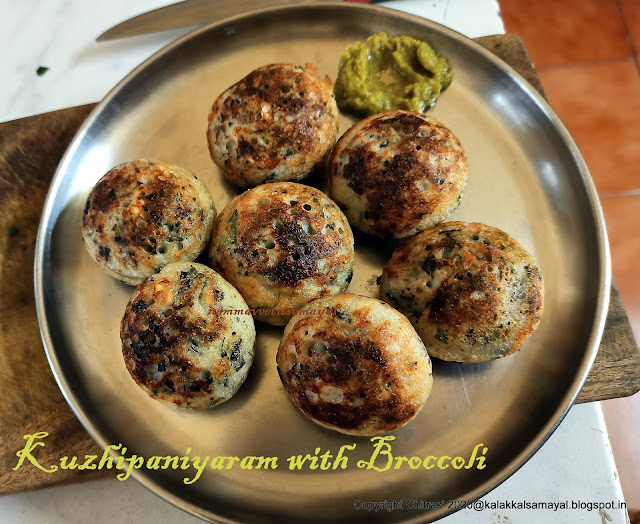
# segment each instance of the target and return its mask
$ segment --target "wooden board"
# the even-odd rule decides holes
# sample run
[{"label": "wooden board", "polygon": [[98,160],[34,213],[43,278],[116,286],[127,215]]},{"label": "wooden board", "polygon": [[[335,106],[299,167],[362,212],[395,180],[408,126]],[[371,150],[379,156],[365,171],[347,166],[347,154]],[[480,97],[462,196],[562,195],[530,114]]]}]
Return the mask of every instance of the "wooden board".
[{"label": "wooden board", "polygon": [[[40,448],[36,455],[41,464],[48,465],[59,461],[60,457],[102,453],[83,428],[67,404],[50,371],[42,345],[36,316],[32,274],[35,241],[39,218],[49,184],[57,166],[75,132],[94,106],[87,105],[0,124],[0,297],[0,433],[0,494],[114,475],[109,471],[100,472],[71,470],[46,473],[28,464],[16,471],[12,471],[18,460],[16,452],[25,446],[23,435],[41,431],[49,432],[45,448]],[[605,332],[594,367],[577,401],[586,402],[630,395],[640,390],[640,355],[619,293],[614,282]],[[476,39],[481,44],[514,67],[541,93],[541,85],[521,40],[511,35],[499,35]]]},{"label": "wooden board", "polygon": [[0,124],[0,298],[0,432],[0,493],[14,492],[72,481],[107,476],[90,471],[58,471],[48,474],[28,464],[16,471],[11,471],[17,462],[16,452],[25,446],[23,435],[43,431],[49,432],[45,447],[35,453],[43,465],[47,465],[66,455],[98,454],[100,450],[83,428],[67,404],[54,379],[43,349],[36,315],[33,280],[33,264],[35,241],[41,212],[51,179],[68,144],[93,106],[85,106]]}]

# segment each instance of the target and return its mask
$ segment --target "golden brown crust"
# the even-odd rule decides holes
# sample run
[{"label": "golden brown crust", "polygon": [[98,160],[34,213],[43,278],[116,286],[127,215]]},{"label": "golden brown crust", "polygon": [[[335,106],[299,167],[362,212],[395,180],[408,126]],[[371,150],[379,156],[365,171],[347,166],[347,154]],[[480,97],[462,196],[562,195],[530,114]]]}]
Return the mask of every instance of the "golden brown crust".
[{"label": "golden brown crust", "polygon": [[127,283],[136,284],[156,272],[169,262],[194,260],[205,248],[217,212],[207,188],[194,175],[176,165],[144,160],[135,160],[115,166],[93,188],[86,202],[83,217],[83,237],[89,253],[109,274]]},{"label": "golden brown crust", "polygon": [[352,435],[376,435],[397,429],[415,417],[428,398],[431,388],[431,363],[423,344],[407,319],[383,302],[370,298],[346,293],[317,300],[307,305],[316,315],[295,315],[286,327],[276,358],[281,381],[296,406],[314,421],[322,426]]},{"label": "golden brown crust", "polygon": [[246,310],[246,304],[238,292],[219,275],[204,265],[192,263],[172,263],[139,285],[131,296],[121,323],[120,333],[125,363],[132,377],[150,396],[183,407],[201,408],[213,406],[230,398],[243,382],[253,361],[255,332],[251,315],[237,316],[226,314],[220,310]]},{"label": "golden brown crust", "polygon": [[[347,220],[337,206],[318,190],[301,184],[283,182],[259,186],[236,197],[222,212],[214,224],[210,252],[211,265],[235,286],[245,298],[251,308],[297,309],[315,298],[344,291],[351,280],[354,256],[353,235]],[[258,318],[277,325],[284,325],[291,315],[272,315]]]},{"label": "golden brown crust", "polygon": [[440,222],[458,206],[467,178],[467,164],[465,155],[459,141],[451,131],[437,121],[424,115],[407,111],[390,111],[369,117],[357,123],[341,137],[332,152],[329,162],[329,174],[332,197],[342,206],[352,225],[367,232],[403,238]]},{"label": "golden brown crust", "polygon": [[424,341],[431,356],[468,363],[483,362],[508,355],[516,351],[539,324],[543,308],[543,287],[541,274],[530,254],[511,237],[499,229],[479,223],[447,222],[416,235],[399,246],[385,267],[381,279],[381,297],[406,314]]},{"label": "golden brown crust", "polygon": [[221,94],[215,102],[210,113],[207,136],[211,157],[230,181],[242,187],[252,187],[262,183],[289,180],[300,180],[311,173],[335,143],[338,127],[337,119],[338,113],[332,91],[333,85],[328,77],[319,78],[316,66],[307,63],[304,67],[291,64],[271,64],[255,70]]}]

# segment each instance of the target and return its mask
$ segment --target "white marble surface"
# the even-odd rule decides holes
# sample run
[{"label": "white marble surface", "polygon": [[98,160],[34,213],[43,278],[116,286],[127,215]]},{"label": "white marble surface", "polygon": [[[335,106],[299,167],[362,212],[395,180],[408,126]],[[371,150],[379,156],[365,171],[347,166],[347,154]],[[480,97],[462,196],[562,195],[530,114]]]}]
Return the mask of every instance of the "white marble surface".
[{"label": "white marble surface", "polygon": [[[0,69],[3,85],[0,95],[0,122],[71,106],[98,101],[128,72],[157,50],[189,30],[183,29],[101,44],[95,43],[95,37],[113,25],[134,15],[170,3],[172,0],[136,0],[135,5],[127,0],[74,0],[20,1],[0,0],[2,16],[0,20],[0,47],[3,51]],[[565,501],[602,502],[623,500],[599,404],[574,407],[567,418],[543,448],[515,475],[482,500],[490,502],[561,502]],[[114,522],[152,524],[200,522],[159,499],[134,481],[104,480],[0,497],[0,522],[60,524],[91,522],[99,524]],[[472,37],[504,32],[496,0],[395,0],[384,5],[430,18]],[[616,524],[628,522],[624,509],[607,510],[608,521],[596,510],[487,510],[482,511],[464,510],[444,519],[449,524],[484,523],[568,524],[612,522]],[[36,70],[41,66],[50,67],[46,74],[37,77]]]}]

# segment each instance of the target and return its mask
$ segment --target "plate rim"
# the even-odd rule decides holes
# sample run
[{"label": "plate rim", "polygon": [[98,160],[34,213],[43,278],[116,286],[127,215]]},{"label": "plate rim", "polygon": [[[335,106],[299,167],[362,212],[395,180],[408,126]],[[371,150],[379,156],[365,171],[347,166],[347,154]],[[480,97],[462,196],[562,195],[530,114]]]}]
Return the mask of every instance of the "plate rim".
[{"label": "plate rim", "polygon": [[[46,357],[57,384],[66,401],[91,438],[104,450],[109,444],[91,419],[83,412],[59,362],[50,330],[44,298],[45,290],[42,277],[47,260],[45,247],[50,245],[53,228],[51,220],[56,194],[69,164],[86,133],[101,112],[119,92],[145,69],[168,53],[205,33],[217,30],[227,25],[268,14],[329,9],[340,11],[357,10],[378,12],[383,15],[404,19],[432,31],[442,33],[475,51],[504,71],[535,101],[538,107],[548,118],[564,139],[580,172],[588,198],[591,215],[595,222],[599,256],[599,281],[595,306],[596,314],[581,363],[576,372],[576,378],[570,385],[552,415],[526,447],[503,467],[502,471],[464,496],[475,501],[496,488],[520,469],[546,442],[564,419],[583,386],[595,360],[604,329],[610,297],[611,278],[611,263],[608,237],[602,208],[595,184],[585,161],[575,141],[565,126],[546,100],[526,79],[505,62],[472,39],[450,28],[426,18],[390,8],[361,3],[329,2],[325,1],[253,10],[206,25],[179,37],[151,55],[120,80],[91,111],[76,132],[60,161],[48,190],[39,224],[34,255],[34,287],[37,317]],[[232,524],[238,522],[206,510],[170,492],[142,470],[133,470],[131,476],[152,492],[174,506],[204,520]],[[443,508],[428,514],[420,514],[402,522],[417,523],[438,520],[457,511]],[[110,455],[119,456],[116,451],[110,450]]]}]

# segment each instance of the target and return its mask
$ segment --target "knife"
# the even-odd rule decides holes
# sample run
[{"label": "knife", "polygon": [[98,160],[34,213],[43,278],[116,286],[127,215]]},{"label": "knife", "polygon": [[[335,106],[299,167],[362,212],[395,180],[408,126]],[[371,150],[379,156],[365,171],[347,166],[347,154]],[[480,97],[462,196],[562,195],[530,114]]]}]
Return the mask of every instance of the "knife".
[{"label": "knife", "polygon": [[[317,0],[186,0],[147,12],[127,20],[109,29],[98,37],[95,41],[100,42],[161,31],[188,26],[203,25],[245,12],[269,7],[311,3]],[[366,3],[373,3],[377,0],[345,0]]]}]

